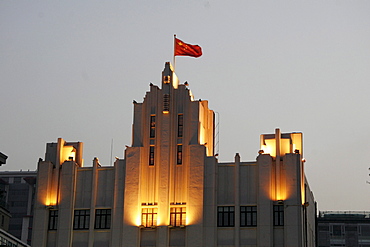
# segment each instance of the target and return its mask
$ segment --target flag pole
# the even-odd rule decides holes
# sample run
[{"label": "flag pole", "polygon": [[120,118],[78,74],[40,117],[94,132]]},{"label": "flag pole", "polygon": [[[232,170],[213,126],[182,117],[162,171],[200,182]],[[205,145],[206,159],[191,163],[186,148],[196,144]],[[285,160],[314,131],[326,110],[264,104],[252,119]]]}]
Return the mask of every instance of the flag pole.
[{"label": "flag pole", "polygon": [[175,56],[176,42],[176,34],[174,34],[174,44],[173,59],[173,68],[175,72],[176,63]]}]

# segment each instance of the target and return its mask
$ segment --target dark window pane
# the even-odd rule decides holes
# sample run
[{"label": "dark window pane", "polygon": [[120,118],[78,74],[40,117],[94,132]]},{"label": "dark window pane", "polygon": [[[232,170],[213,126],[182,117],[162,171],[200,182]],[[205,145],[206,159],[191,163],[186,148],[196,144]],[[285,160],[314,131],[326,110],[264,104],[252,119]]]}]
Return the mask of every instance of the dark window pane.
[{"label": "dark window pane", "polygon": [[154,138],[155,136],[156,121],[156,117],[157,116],[154,115],[150,116],[150,138]]},{"label": "dark window pane", "polygon": [[183,137],[183,116],[184,115],[180,114],[178,116],[178,137]]},{"label": "dark window pane", "polygon": [[154,150],[154,146],[150,146],[149,155],[149,165],[154,165],[154,153],[155,155]]},{"label": "dark window pane", "polygon": [[111,217],[111,209],[96,209],[95,220],[95,224],[94,228],[97,229],[110,229]]},{"label": "dark window pane", "polygon": [[284,224],[284,206],[282,205],[275,205],[273,206],[274,220],[274,226],[283,226]]},{"label": "dark window pane", "polygon": [[58,210],[50,210],[49,213],[49,222],[48,229],[51,230],[55,230],[57,229],[58,219]]},{"label": "dark window pane", "polygon": [[75,210],[74,213],[74,229],[77,230],[85,229],[89,229],[90,214],[90,210]]},{"label": "dark window pane", "polygon": [[177,145],[177,164],[182,164],[182,145]]},{"label": "dark window pane", "polygon": [[219,206],[218,209],[218,226],[221,227],[233,227],[234,225],[234,206]]}]

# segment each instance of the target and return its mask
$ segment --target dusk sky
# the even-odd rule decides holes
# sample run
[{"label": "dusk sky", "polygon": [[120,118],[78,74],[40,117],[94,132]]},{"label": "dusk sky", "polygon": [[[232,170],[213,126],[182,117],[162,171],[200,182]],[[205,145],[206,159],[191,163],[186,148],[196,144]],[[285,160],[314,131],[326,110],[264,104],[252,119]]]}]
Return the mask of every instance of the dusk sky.
[{"label": "dusk sky", "polygon": [[370,1],[321,1],[195,1],[164,0],[150,1],[45,1],[1,0],[0,5],[0,100],[1,110],[0,151],[9,156],[7,163],[0,170],[35,170],[40,157],[44,158],[46,143],[55,142],[61,137],[68,141],[83,141],[85,166],[91,166],[94,157],[98,157],[103,166],[111,165],[111,144],[113,139],[113,156],[123,157],[125,145],[130,145],[133,110],[132,100],[141,102],[151,83],[161,86],[161,75],[165,62],[173,60],[173,34],[188,43],[201,45],[204,54],[200,58],[176,57],[176,73],[181,82],[187,81],[196,99],[209,100],[209,107],[220,115],[220,161],[232,161],[236,153],[240,153],[242,161],[254,161],[258,155],[260,134],[273,133],[277,127],[283,132],[303,132],[306,175],[320,210],[370,210],[370,186],[369,182],[370,151]]}]

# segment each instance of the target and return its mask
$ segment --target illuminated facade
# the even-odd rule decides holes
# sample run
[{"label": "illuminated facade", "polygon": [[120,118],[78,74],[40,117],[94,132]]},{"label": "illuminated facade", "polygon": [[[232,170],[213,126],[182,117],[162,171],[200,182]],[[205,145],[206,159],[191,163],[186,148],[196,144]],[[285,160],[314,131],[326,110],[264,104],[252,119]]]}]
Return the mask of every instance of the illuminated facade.
[{"label": "illuminated facade", "polygon": [[261,135],[261,150],[255,162],[241,162],[238,153],[232,163],[219,163],[214,153],[214,112],[208,108],[208,101],[194,100],[186,84],[180,84],[169,63],[166,63],[162,76],[161,88],[152,84],[142,103],[134,102],[134,116],[132,134],[132,146],[126,148],[124,159],[117,159],[114,166],[100,166],[98,159],[94,159],[92,167],[83,167],[81,142],[68,143],[61,139],[56,143],[48,143],[44,161],[39,161],[35,205],[34,209],[33,246],[166,246],[314,246],[315,236],[315,202],[304,175],[302,156],[302,133],[282,133],[277,129],[274,134]]}]

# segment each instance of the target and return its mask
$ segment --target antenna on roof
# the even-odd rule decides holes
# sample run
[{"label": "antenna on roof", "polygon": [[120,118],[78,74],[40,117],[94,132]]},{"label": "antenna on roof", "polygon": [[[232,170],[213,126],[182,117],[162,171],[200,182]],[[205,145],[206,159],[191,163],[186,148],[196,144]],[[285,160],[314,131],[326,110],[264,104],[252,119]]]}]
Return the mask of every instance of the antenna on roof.
[{"label": "antenna on roof", "polygon": [[111,148],[110,161],[110,165],[112,165],[112,159],[113,155],[112,157],[113,143],[113,139],[112,137],[111,144]]}]

